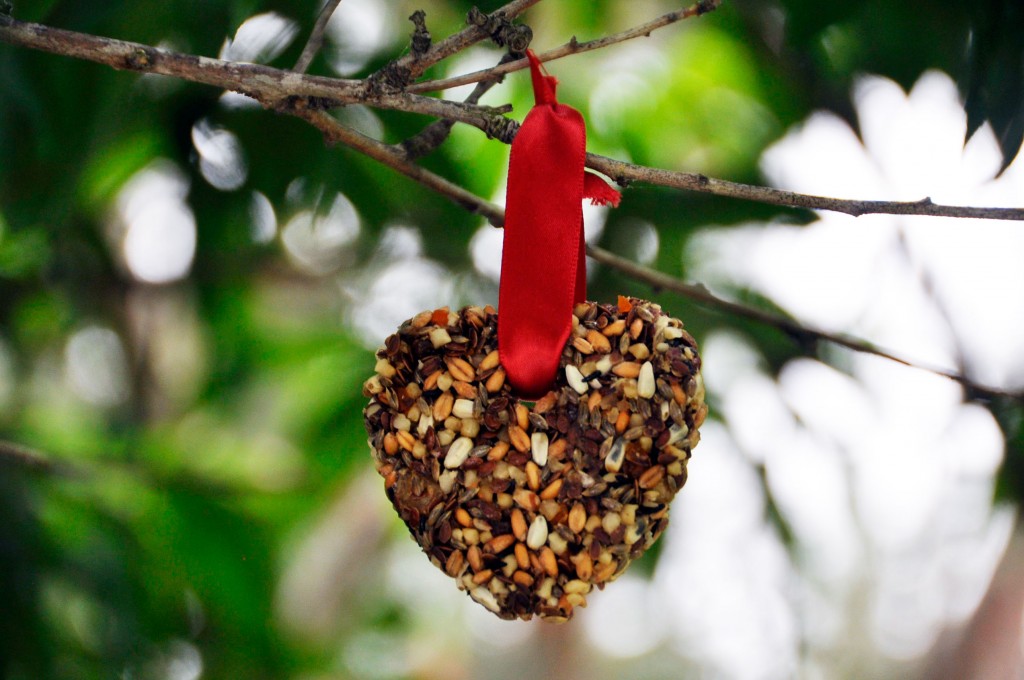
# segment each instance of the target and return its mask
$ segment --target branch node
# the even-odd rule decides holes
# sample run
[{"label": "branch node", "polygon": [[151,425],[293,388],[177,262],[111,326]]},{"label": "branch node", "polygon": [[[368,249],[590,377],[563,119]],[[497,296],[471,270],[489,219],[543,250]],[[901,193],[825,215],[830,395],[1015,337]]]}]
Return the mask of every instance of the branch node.
[{"label": "branch node", "polygon": [[696,14],[699,16],[715,10],[720,4],[722,0],[700,0],[697,4]]},{"label": "branch node", "polygon": [[286,113],[306,111],[320,111],[327,110],[339,107],[343,105],[340,101],[326,97],[295,95],[290,95],[280,100],[273,108],[279,112]]},{"label": "branch node", "polygon": [[129,53],[125,60],[126,68],[138,71],[144,71],[148,70],[152,67],[155,60],[156,52],[151,48],[137,47]]},{"label": "branch node", "polygon": [[418,59],[428,52],[432,44],[432,36],[427,28],[425,19],[426,15],[424,10],[420,9],[415,11],[408,19],[414,24],[414,30],[411,36],[411,50],[414,57]]},{"label": "branch node", "polygon": [[477,7],[472,7],[467,16],[467,23],[479,27],[489,35],[494,43],[500,47],[507,47],[509,51],[515,54],[522,54],[528,49],[533,36],[532,29],[525,24],[517,25],[506,19],[503,13],[497,12],[489,15],[480,11]]},{"label": "branch node", "polygon": [[367,78],[367,89],[370,94],[375,95],[394,94],[402,91],[414,79],[411,69],[392,61]]},{"label": "branch node", "polygon": [[515,136],[520,126],[518,121],[498,115],[489,118],[483,130],[488,138],[495,138],[506,144],[510,144]]}]

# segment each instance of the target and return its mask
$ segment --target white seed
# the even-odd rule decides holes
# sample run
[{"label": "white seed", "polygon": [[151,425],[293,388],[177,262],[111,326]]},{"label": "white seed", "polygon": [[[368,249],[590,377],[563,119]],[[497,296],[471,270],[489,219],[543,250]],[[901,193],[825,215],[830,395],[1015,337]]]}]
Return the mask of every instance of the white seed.
[{"label": "white seed", "polygon": [[548,450],[549,442],[548,435],[543,432],[534,432],[531,437],[531,452],[533,461],[540,467],[544,467],[548,459]]},{"label": "white seed", "polygon": [[480,422],[473,418],[464,418],[462,421],[462,427],[460,431],[463,436],[472,438],[476,437],[479,431]]},{"label": "white seed", "polygon": [[437,384],[437,388],[444,392],[450,389],[454,381],[450,373],[446,371],[438,378]]},{"label": "white seed", "polygon": [[445,429],[437,433],[437,437],[438,443],[442,446],[447,446],[453,441],[455,437],[455,433],[449,429]]},{"label": "white seed", "polygon": [[687,424],[673,424],[669,429],[670,435],[666,445],[672,445],[686,437],[689,432]]},{"label": "white seed", "polygon": [[653,366],[650,361],[645,361],[641,367],[637,381],[637,390],[638,396],[645,399],[649,399],[654,396],[656,389]]},{"label": "white seed", "polygon": [[408,417],[403,414],[399,414],[393,418],[392,425],[395,430],[408,432],[411,428],[411,423]]},{"label": "white seed", "polygon": [[379,358],[375,365],[375,373],[376,373],[385,378],[390,378],[394,376],[397,371],[386,358]]},{"label": "white seed", "polygon": [[683,333],[682,329],[673,326],[669,326],[664,329],[663,335],[666,340],[671,340],[681,338]]},{"label": "white seed", "polygon": [[605,460],[605,467],[608,472],[617,473],[620,469],[624,460],[625,450],[625,440],[620,437],[614,441]]},{"label": "white seed", "polygon": [[548,544],[556,555],[560,555],[564,553],[568,546],[567,541],[561,537],[558,533],[550,532],[548,538]]},{"label": "white seed", "polygon": [[580,371],[576,366],[570,364],[565,367],[566,378],[568,383],[577,393],[582,394],[586,393],[588,390],[588,385],[584,382],[582,373]]},{"label": "white seed", "polygon": [[364,383],[363,389],[370,395],[376,395],[383,391],[383,387],[380,381],[380,376],[374,375]]},{"label": "white seed", "polygon": [[471,399],[457,399],[454,403],[452,413],[455,417],[462,419],[473,417],[474,403]]},{"label": "white seed", "polygon": [[578,579],[573,579],[565,584],[563,589],[566,594],[587,594],[591,589],[591,584]]},{"label": "white seed", "polygon": [[451,337],[445,328],[438,327],[433,329],[429,333],[429,338],[432,344],[435,349],[442,347],[451,342]]},{"label": "white seed", "polygon": [[616,512],[608,512],[602,519],[602,527],[604,531],[610,534],[616,530],[621,525],[621,516]]},{"label": "white seed", "polygon": [[432,415],[429,412],[421,414],[417,427],[417,432],[420,437],[424,437],[427,433],[434,425],[434,420]]},{"label": "white seed", "polygon": [[460,437],[453,442],[449,448],[444,460],[444,467],[451,469],[458,468],[468,458],[473,446],[473,441],[467,437]]},{"label": "white seed", "polygon": [[448,470],[441,473],[438,478],[438,484],[441,491],[446,494],[450,492],[453,487],[458,474],[456,470]]},{"label": "white seed", "polygon": [[528,547],[534,550],[539,550],[547,542],[548,534],[548,526],[547,521],[542,515],[538,515],[531,524],[528,530],[526,543]]},{"label": "white seed", "polygon": [[494,595],[485,586],[474,586],[469,592],[470,596],[479,603],[495,613],[500,611],[500,607]]},{"label": "white seed", "polygon": [[595,366],[595,370],[599,371],[602,374],[606,374],[612,367],[612,361],[611,356],[606,354],[600,360],[596,362]]}]

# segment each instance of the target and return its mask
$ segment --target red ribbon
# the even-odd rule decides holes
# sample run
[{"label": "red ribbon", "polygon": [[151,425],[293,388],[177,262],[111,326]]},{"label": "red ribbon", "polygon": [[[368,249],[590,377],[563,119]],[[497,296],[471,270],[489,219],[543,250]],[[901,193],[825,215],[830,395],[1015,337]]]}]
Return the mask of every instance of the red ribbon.
[{"label": "red ribbon", "polygon": [[542,73],[540,61],[528,50],[536,106],[527,115],[513,141],[510,154],[499,300],[498,348],[510,384],[522,398],[539,398],[551,388],[564,346],[571,331],[571,316],[574,304],[586,300],[586,276],[583,233],[582,200],[588,196],[596,203],[618,205],[621,195],[599,177],[585,171],[586,137],[583,115],[571,107],[556,102],[556,78]]}]

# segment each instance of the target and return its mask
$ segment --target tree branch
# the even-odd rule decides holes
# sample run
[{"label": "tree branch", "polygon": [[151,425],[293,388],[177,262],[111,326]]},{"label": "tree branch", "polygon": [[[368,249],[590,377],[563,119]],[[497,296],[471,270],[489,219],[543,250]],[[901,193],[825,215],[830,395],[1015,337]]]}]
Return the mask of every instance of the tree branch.
[{"label": "tree branch", "polygon": [[623,185],[638,182],[781,206],[833,211],[855,216],[870,214],[887,214],[1006,220],[1024,220],[1024,208],[997,208],[954,206],[935,204],[928,198],[912,202],[901,202],[841,199],[811,195],[711,178],[701,174],[680,172],[642,166],[588,153],[586,159],[586,166],[605,174]]},{"label": "tree branch", "polygon": [[323,43],[327,25],[341,0],[327,0],[317,19],[305,46],[293,70],[299,73],[306,73],[312,61],[321,48]]},{"label": "tree branch", "polygon": [[[409,160],[414,160],[427,154],[439,147],[448,137],[454,125],[454,121],[446,119],[440,119],[429,124],[417,134],[402,142],[401,146]],[[503,80],[503,76],[494,76],[494,78],[480,81],[463,102],[467,104],[477,104],[480,98],[495,85]],[[516,59],[511,53],[505,53],[498,64],[507,63]]]},{"label": "tree branch", "polygon": [[479,214],[497,227],[504,223],[504,212],[500,207],[484,200],[444,178],[407,160],[404,149],[378,141],[349,128],[326,112],[315,110],[299,110],[290,113],[309,122],[322,132],[329,142],[343,144],[407,176],[439,194],[446,196],[465,209],[473,213]]},{"label": "tree branch", "polygon": [[3,467],[10,467],[31,472],[63,476],[72,476],[79,472],[61,462],[55,461],[49,457],[33,449],[12,442],[0,440],[0,474],[3,474]]},{"label": "tree branch", "polygon": [[[495,108],[442,100],[401,91],[390,92],[372,88],[370,81],[336,79],[300,74],[255,64],[243,64],[180,53],[135,43],[88,35],[19,21],[0,15],[0,40],[16,45],[105,64],[114,68],[167,75],[243,93],[276,110],[288,111],[302,106],[320,108],[356,103],[425,115],[469,124],[506,143],[513,139],[519,123],[502,115],[508,107]],[[870,214],[891,214],[1010,220],[1024,220],[1024,208],[992,208],[939,205],[927,198],[912,202],[853,200],[809,195],[711,178],[701,174],[673,171],[636,165],[594,154],[587,154],[587,166],[601,172],[623,184],[638,182],[788,207],[835,211],[855,216]],[[520,0],[505,6],[521,11],[532,2]]]},{"label": "tree branch", "polygon": [[[407,73],[409,83],[417,78],[430,67],[478,42],[489,37],[488,32],[476,24],[471,24],[462,30],[433,45],[424,53],[420,55],[413,53],[407,54],[393,62],[395,69]],[[506,19],[514,18],[533,5],[541,0],[514,0],[491,13],[491,17],[500,17]]]},{"label": "tree branch", "polygon": [[[599,49],[639,37],[647,37],[655,30],[675,23],[679,21],[704,14],[714,10],[720,5],[721,0],[703,0],[687,8],[670,12],[643,24],[612,35],[584,42],[578,42],[575,36],[568,42],[560,46],[537,55],[541,62],[551,61],[571,55]],[[451,78],[426,81],[410,85],[405,91],[416,93],[433,92],[478,82],[527,68],[529,64],[528,59],[522,58],[505,64]]]}]

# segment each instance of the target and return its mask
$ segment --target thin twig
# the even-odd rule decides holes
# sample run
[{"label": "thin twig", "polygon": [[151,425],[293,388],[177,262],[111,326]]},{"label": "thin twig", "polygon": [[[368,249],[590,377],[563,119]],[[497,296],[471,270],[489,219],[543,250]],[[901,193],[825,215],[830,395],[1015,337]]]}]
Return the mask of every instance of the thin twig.
[{"label": "thin twig", "polygon": [[[418,133],[402,142],[400,146],[405,152],[408,160],[414,160],[427,154],[438,148],[448,137],[454,125],[454,121],[446,119],[440,119],[429,124]],[[475,105],[486,92],[503,80],[503,76],[496,77],[478,82],[471,93],[467,96],[463,103]],[[510,53],[505,53],[498,64],[510,62],[516,58]]]},{"label": "thin twig", "polygon": [[913,368],[925,371],[957,382],[975,395],[988,398],[1003,397],[1014,399],[1024,399],[1024,391],[1015,393],[977,383],[962,374],[901,357],[873,345],[863,340],[822,330],[795,320],[718,297],[702,285],[691,284],[643,266],[597,247],[587,245],[587,255],[635,280],[649,285],[657,289],[668,290],[681,294],[696,302],[734,316],[745,318],[777,328],[798,339],[828,342],[857,352],[877,356]]},{"label": "thin twig", "polygon": [[833,211],[855,216],[871,214],[887,214],[1024,221],[1024,208],[1002,208],[955,206],[936,204],[928,198],[911,202],[842,199],[804,194],[711,178],[702,174],[673,171],[642,166],[588,153],[585,166],[603,173],[624,185],[637,182],[734,198],[781,206]]},{"label": "thin twig", "polygon": [[[565,44],[537,55],[540,62],[548,62],[568,56],[598,49],[639,37],[647,37],[655,30],[695,16],[707,13],[717,8],[722,0],[704,0],[684,9],[672,11],[643,24],[612,35],[584,42],[578,42],[575,36]],[[405,91],[416,93],[433,92],[478,82],[527,68],[529,64],[528,59],[522,58],[504,64],[455,77],[425,81],[410,85]]]},{"label": "thin twig", "polygon": [[64,476],[73,476],[77,472],[62,462],[55,461],[51,458],[33,449],[12,442],[0,440],[0,475],[3,467],[11,467],[35,473],[54,474]]},{"label": "thin twig", "polygon": [[[460,31],[431,46],[424,54],[420,55],[410,53],[401,57],[394,62],[396,69],[407,73],[410,81],[417,78],[433,65],[453,55],[462,51],[468,47],[489,37],[486,31],[480,27],[472,24]],[[541,0],[513,0],[491,14],[500,16],[506,19],[512,19]]]},{"label": "thin twig", "polygon": [[293,70],[300,73],[305,73],[313,60],[322,47],[327,26],[331,17],[342,0],[328,0],[320,12],[305,46]]},{"label": "thin twig", "polygon": [[319,129],[330,143],[341,143],[411,178],[432,190],[446,196],[465,209],[473,213],[479,214],[496,226],[503,224],[504,214],[500,207],[484,200],[446,179],[407,160],[403,149],[378,141],[349,128],[324,111],[306,110],[291,113],[309,122]]}]

